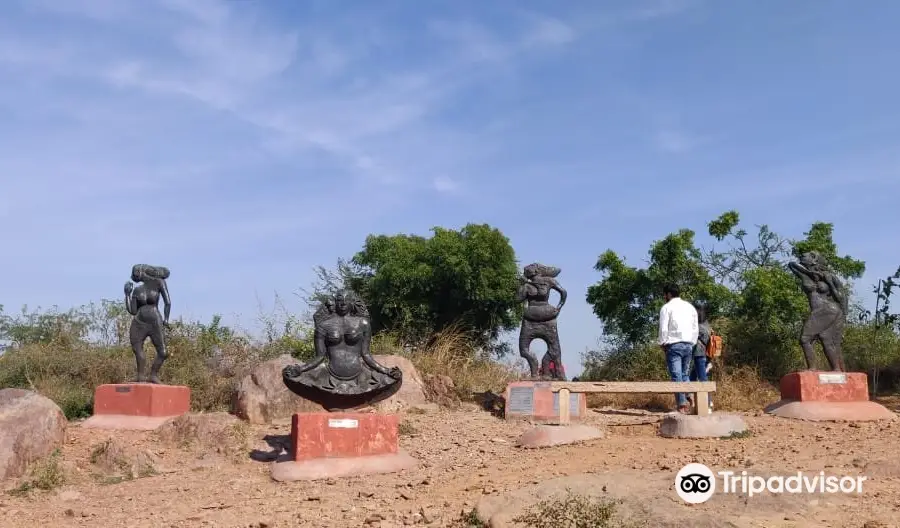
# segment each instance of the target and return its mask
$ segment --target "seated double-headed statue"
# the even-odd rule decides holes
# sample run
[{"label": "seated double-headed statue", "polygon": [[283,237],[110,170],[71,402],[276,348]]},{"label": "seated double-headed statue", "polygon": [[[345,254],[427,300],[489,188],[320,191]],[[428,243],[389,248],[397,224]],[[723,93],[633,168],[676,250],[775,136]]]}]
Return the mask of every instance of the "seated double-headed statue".
[{"label": "seated double-headed statue", "polygon": [[314,315],[315,358],[308,363],[286,366],[283,371],[283,380],[288,389],[302,397],[317,402],[328,408],[353,408],[373,403],[391,396],[399,389],[402,383],[402,372],[398,367],[387,368],[377,362],[370,353],[371,329],[367,308],[353,291],[342,290],[323,302]]}]

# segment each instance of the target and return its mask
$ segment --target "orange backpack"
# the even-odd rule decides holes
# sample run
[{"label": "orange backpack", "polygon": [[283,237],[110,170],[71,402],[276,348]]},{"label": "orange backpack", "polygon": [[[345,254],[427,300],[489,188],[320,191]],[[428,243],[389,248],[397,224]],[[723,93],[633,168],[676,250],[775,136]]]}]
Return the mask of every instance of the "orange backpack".
[{"label": "orange backpack", "polygon": [[707,357],[712,358],[716,358],[722,355],[723,347],[723,342],[722,337],[715,333],[711,331],[710,334],[710,340],[709,344],[706,348],[706,353]]}]

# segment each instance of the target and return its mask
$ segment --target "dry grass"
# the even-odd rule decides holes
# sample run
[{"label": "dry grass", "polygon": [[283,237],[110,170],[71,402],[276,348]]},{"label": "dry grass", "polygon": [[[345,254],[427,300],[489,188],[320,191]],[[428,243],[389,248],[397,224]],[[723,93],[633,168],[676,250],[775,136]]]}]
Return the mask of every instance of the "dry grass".
[{"label": "dry grass", "polygon": [[720,376],[713,376],[717,384],[717,391],[713,398],[716,405],[720,410],[743,411],[751,411],[758,410],[781,399],[779,390],[761,377],[759,372],[753,368],[748,366],[724,369]]},{"label": "dry grass", "polygon": [[[717,392],[712,396],[715,410],[732,411],[750,411],[762,409],[780,398],[779,391],[773,386],[761,378],[758,371],[750,367],[744,366],[735,368],[715,369],[712,381],[717,382]],[[654,411],[671,410],[674,406],[674,395],[662,394],[587,394],[587,406],[594,408],[610,407],[619,408],[644,409]]]},{"label": "dry grass", "polygon": [[[135,378],[135,358],[129,346],[102,346],[71,340],[65,343],[55,341],[27,345],[7,351],[0,359],[0,387],[19,387],[36,391],[57,403],[69,419],[83,418],[91,415],[94,389],[101,384],[126,382]],[[163,367],[162,376],[165,383],[190,386],[192,395],[191,402],[193,411],[214,411],[228,409],[237,382],[258,363],[285,351],[274,347],[267,348],[249,345],[244,339],[236,338],[216,344],[220,355],[213,358],[210,348],[202,343],[190,328],[184,328],[169,337],[168,347],[170,355]],[[155,356],[155,351],[148,341],[146,348],[149,365]]]},{"label": "dry grass", "polygon": [[457,395],[464,400],[472,400],[472,392],[481,392],[489,390],[502,393],[508,383],[518,378],[520,374],[513,366],[504,364],[488,358],[477,356],[471,342],[464,332],[451,328],[436,335],[425,349],[410,353],[395,348],[395,353],[408,356],[422,376],[445,376],[451,379]]},{"label": "dry grass", "polygon": [[526,512],[513,520],[526,526],[536,528],[643,528],[649,525],[645,522],[633,519],[626,519],[616,511],[620,502],[608,499],[600,499],[574,493],[570,489],[565,495],[541,501]]},{"label": "dry grass", "polygon": [[12,494],[17,495],[24,495],[34,490],[49,491],[59,487],[66,482],[66,475],[61,461],[62,457],[61,452],[57,449],[48,456],[38,461],[31,466],[30,470],[29,477],[22,481],[20,485],[9,492]]}]

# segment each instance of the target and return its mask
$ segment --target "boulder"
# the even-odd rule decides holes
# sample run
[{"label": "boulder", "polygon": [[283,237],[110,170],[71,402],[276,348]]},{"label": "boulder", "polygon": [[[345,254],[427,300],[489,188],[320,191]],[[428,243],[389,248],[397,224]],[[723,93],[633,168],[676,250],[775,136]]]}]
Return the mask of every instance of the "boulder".
[{"label": "boulder", "polygon": [[246,424],[234,416],[223,412],[211,413],[188,413],[169,420],[162,425],[156,432],[161,441],[171,445],[224,454],[242,453],[247,451],[250,438],[250,429]]},{"label": "boulder", "polygon": [[32,391],[10,388],[0,390],[0,480],[17,477],[24,474],[29,464],[47,456],[64,444],[68,422],[60,408],[51,400]]},{"label": "boulder", "polygon": [[[707,504],[716,505],[712,508],[685,503],[674,491],[676,471],[650,472],[622,470],[553,478],[500,493],[483,496],[476,505],[475,514],[483,525],[492,528],[518,528],[531,525],[518,522],[519,515],[541,511],[535,506],[546,500],[559,505],[571,498],[581,499],[577,507],[543,509],[541,526],[635,526],[659,528],[708,528],[764,526],[824,526],[823,515],[838,508],[851,507],[857,499],[847,493],[819,494],[815,498],[803,493],[764,493],[748,499],[745,493],[715,493]],[[791,512],[792,523],[786,525],[784,512]],[[592,509],[591,503],[602,507]],[[727,512],[727,519],[723,519],[723,512]],[[612,518],[602,519],[610,513]]]},{"label": "boulder", "polygon": [[125,479],[133,479],[153,475],[158,471],[158,457],[149,450],[141,449],[122,439],[111,437],[98,444],[92,445],[90,463],[105,477],[119,477]]},{"label": "boulder", "polygon": [[[239,382],[233,400],[232,413],[241,418],[255,424],[267,424],[279,420],[286,420],[296,413],[325,411],[320,405],[300,397],[288,390],[283,381],[282,371],[284,367],[298,362],[289,355],[283,355],[277,358],[261,363]],[[393,355],[374,356],[381,365],[390,368],[396,366],[403,372],[403,383],[398,392],[387,399],[373,405],[378,412],[396,412],[414,406],[426,404],[423,380],[413,365],[407,358]]]},{"label": "boulder", "polygon": [[277,358],[261,363],[239,382],[235,392],[232,407],[232,414],[253,424],[269,424],[276,420],[289,419],[293,414],[301,412],[320,412],[324,410],[320,405],[300,397],[289,391],[284,384],[282,372],[285,367],[298,362],[291,356],[286,354]]},{"label": "boulder", "polygon": [[747,431],[747,426],[741,416],[733,414],[715,414],[703,416],[673,413],[667,415],[660,421],[659,430],[661,436],[668,438],[716,438],[727,437],[737,433],[743,433]]},{"label": "boulder", "polygon": [[396,412],[428,403],[424,390],[425,385],[423,379],[411,361],[405,357],[394,355],[374,355],[376,362],[388,368],[399,367],[403,374],[403,381],[399,391],[387,399],[374,404],[375,409],[380,412]]},{"label": "boulder", "polygon": [[569,426],[551,425],[539,425],[528,431],[523,434],[518,441],[518,446],[525,448],[535,448],[550,447],[578,443],[603,438],[605,434],[600,429],[586,425],[580,424],[567,425]]},{"label": "boulder", "polygon": [[455,385],[453,381],[449,376],[443,375],[426,375],[424,378],[424,392],[427,399],[433,403],[451,409],[459,409],[461,405],[461,401],[456,391]]}]

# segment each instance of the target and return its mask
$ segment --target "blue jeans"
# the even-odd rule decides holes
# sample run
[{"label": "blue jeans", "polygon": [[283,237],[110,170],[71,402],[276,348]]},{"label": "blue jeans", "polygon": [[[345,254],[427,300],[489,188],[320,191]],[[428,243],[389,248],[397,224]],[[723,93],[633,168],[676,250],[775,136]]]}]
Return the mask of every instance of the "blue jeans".
[{"label": "blue jeans", "polygon": [[[707,357],[705,356],[693,356],[693,366],[690,373],[690,381],[699,381],[703,382],[708,381],[707,370]],[[711,395],[709,395],[709,402],[712,403]]]},{"label": "blue jeans", "polygon": [[[670,344],[665,347],[667,366],[672,382],[685,382],[689,381],[689,376],[693,351],[693,344],[684,342]],[[675,393],[676,405],[680,407],[687,405],[687,393]]]}]

